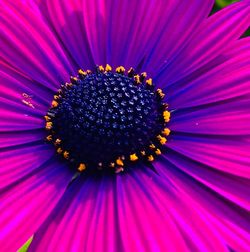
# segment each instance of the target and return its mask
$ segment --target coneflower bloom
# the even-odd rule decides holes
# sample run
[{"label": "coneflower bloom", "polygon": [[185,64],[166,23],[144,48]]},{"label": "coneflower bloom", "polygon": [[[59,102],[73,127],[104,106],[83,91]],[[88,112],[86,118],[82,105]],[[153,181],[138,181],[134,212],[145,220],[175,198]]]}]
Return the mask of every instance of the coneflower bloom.
[{"label": "coneflower bloom", "polygon": [[0,4],[1,41],[0,60],[1,71],[0,106],[1,115],[0,124],[0,243],[1,251],[15,251],[34,235],[29,251],[250,251],[250,152],[250,38],[239,39],[250,24],[250,1],[239,1],[210,16],[208,16],[215,1],[209,0],[200,1],[196,0],[185,1],[173,0],[152,1],[88,0],[9,1],[3,0]]}]

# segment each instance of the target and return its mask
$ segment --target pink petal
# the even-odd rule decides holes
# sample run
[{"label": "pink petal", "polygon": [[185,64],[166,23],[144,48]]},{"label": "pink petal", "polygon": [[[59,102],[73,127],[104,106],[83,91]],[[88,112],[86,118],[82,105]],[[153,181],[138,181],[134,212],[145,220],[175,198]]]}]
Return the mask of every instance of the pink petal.
[{"label": "pink petal", "polygon": [[250,154],[249,156],[250,141],[249,137],[239,138],[220,138],[218,137],[214,138],[207,136],[180,136],[175,135],[173,139],[169,141],[167,146],[172,149],[196,161],[204,164],[209,166],[214,169],[226,172],[233,175],[239,176],[243,178],[250,178]]},{"label": "pink petal", "polygon": [[[95,4],[94,1],[87,1],[83,2],[78,0],[66,1],[54,0],[56,1],[48,1],[40,5],[42,14],[45,16],[48,21],[48,25],[54,30],[58,37],[60,41],[72,63],[72,64],[76,64],[77,68],[81,68],[85,69],[92,68],[97,64],[95,57],[100,57],[94,50],[92,44],[93,42],[88,40],[89,31],[96,32],[96,27],[92,26],[86,25],[84,21],[85,16],[93,15],[92,11]],[[102,32],[103,28],[103,25],[98,25],[98,32]],[[89,4],[94,6],[92,6],[86,10],[84,6]],[[100,43],[104,43],[101,39]],[[102,45],[99,49],[103,49]],[[103,64],[106,62],[102,62],[99,64]]]},{"label": "pink petal", "polygon": [[[73,1],[47,1],[47,6],[42,6],[42,11],[48,20],[51,26],[57,33],[67,49],[80,66],[85,67],[95,64],[103,64],[108,63],[114,66],[122,65],[135,67],[140,65],[145,61],[152,62],[150,70],[153,71],[154,67],[164,64],[163,59],[158,59],[160,53],[166,57],[175,53],[185,44],[188,38],[202,21],[206,18],[212,7],[213,1],[209,0],[201,3],[200,1],[192,0],[187,4],[182,1],[159,1],[157,2],[144,0],[139,2],[133,1],[83,1],[75,0]],[[182,34],[181,39],[178,34]]]},{"label": "pink petal", "polygon": [[[119,241],[118,237],[119,233],[116,227],[116,216],[115,211],[116,207],[114,202],[115,184],[108,177],[100,178],[91,177],[89,178],[84,178],[77,181],[69,188],[64,196],[51,216],[34,237],[31,247],[31,250],[36,251],[59,251],[63,250],[68,251],[78,251],[82,250],[89,251],[101,251],[106,249],[106,251],[113,251],[117,250],[122,251],[122,246]],[[64,240],[60,238],[64,236]]]},{"label": "pink petal", "polygon": [[17,131],[1,132],[1,136],[0,149],[2,149],[8,147],[13,147],[18,145],[22,145],[29,144],[43,140],[46,136],[44,130],[29,130],[25,131]]},{"label": "pink petal", "polygon": [[249,72],[250,64],[250,39],[244,38],[232,44],[231,49],[226,51],[221,54],[212,62],[193,74],[193,75],[186,79],[177,83],[167,89],[171,96],[169,102],[173,108],[184,108],[197,106],[210,103],[213,103],[225,100],[233,99],[237,102],[236,98],[242,99],[242,96],[250,96],[249,88],[250,86],[250,70]]},{"label": "pink petal", "polygon": [[[172,166],[166,162],[159,162],[157,165],[157,170],[163,178],[169,180],[173,185],[178,193],[178,201],[187,203],[190,207],[189,211],[197,212],[194,221],[200,218],[212,228],[210,232],[204,230],[203,234],[207,237],[211,238],[210,244],[214,243],[214,239],[209,235],[216,234],[222,244],[223,243],[235,251],[249,251],[249,243],[250,221],[248,212],[223,199],[221,196],[213,192],[182,172],[180,172],[176,166]],[[184,224],[179,227],[189,234],[189,237],[195,239],[195,233],[191,234]],[[183,208],[186,218],[182,221],[190,221],[190,214]],[[221,251],[216,245],[214,251]],[[194,228],[193,224],[190,225]],[[197,250],[202,252],[203,250]]]},{"label": "pink petal", "polygon": [[33,111],[38,111],[43,113],[47,110],[51,103],[54,94],[57,90],[57,88],[51,88],[50,86],[46,86],[30,78],[26,75],[5,64],[2,64],[0,72],[1,76],[0,91],[0,96],[14,102],[20,103],[29,107],[29,104],[23,102],[28,100],[32,105],[35,110]]},{"label": "pink petal", "polygon": [[[144,54],[147,56],[145,52],[148,51],[150,52],[147,58],[145,58],[145,64],[142,66],[153,75],[153,77],[157,76],[160,72],[165,70],[169,71],[169,65],[174,58],[181,53],[183,48],[185,48],[197,31],[202,23],[208,16],[211,11],[214,1],[207,0],[205,1],[199,1],[193,0],[191,1],[172,1],[171,5],[168,2],[169,8],[167,9],[167,4],[163,1],[163,6],[159,6],[158,2],[155,2],[160,9],[158,15],[155,14],[154,7],[152,10],[153,12],[149,18],[149,23],[146,27],[141,39],[143,41],[145,37],[144,33],[147,33],[147,42],[150,46],[146,46]],[[154,22],[154,25],[151,25],[153,16],[160,18]],[[136,49],[141,46],[141,41],[137,40],[138,45]],[[157,82],[158,85],[166,85],[166,83]],[[137,55],[137,51],[133,51],[133,55]],[[161,20],[165,17],[164,22]],[[158,25],[160,22],[161,26]]]},{"label": "pink petal", "polygon": [[225,173],[214,169],[210,166],[200,163],[194,161],[182,155],[172,152],[165,155],[162,163],[170,163],[178,169],[201,183],[209,189],[228,199],[230,201],[246,210],[250,210],[250,195],[249,191],[250,183],[250,179],[242,178],[235,176],[229,172]]},{"label": "pink petal", "polygon": [[1,214],[0,225],[0,245],[2,251],[15,251],[23,245],[36,231],[53,209],[61,197],[66,187],[70,181],[71,176],[65,167],[61,166],[54,162],[52,162],[21,182],[12,187],[8,188],[0,194],[0,210]]},{"label": "pink petal", "polygon": [[79,250],[91,251],[166,251],[166,249],[174,251],[189,251],[174,221],[169,215],[167,206],[172,204],[167,191],[159,189],[164,196],[164,204],[160,204],[157,199],[154,190],[157,186],[157,180],[155,174],[151,173],[146,175],[139,170],[132,174],[126,174],[119,176],[110,177],[88,178],[83,181],[78,181],[65,195],[52,215],[35,236],[30,250],[41,251],[59,251],[63,249],[66,251],[81,251]]},{"label": "pink petal", "polygon": [[29,174],[34,173],[34,171],[40,170],[44,169],[44,164],[54,155],[54,151],[53,147],[43,144],[20,146],[16,146],[11,148],[2,149],[0,153],[0,190],[18,181],[23,180],[23,178]]},{"label": "pink petal", "polygon": [[24,73],[32,79],[40,83],[49,87],[58,87],[60,83],[68,80],[69,76],[73,71],[69,62],[57,40],[49,28],[35,5],[31,6],[22,1],[13,2],[5,1],[1,3],[1,15],[0,19],[1,31],[1,46],[0,57],[8,64],[20,72]]},{"label": "pink petal", "polygon": [[187,46],[177,55],[173,58],[167,59],[169,62],[168,66],[165,71],[161,72],[157,79],[159,83],[163,82],[169,84],[167,85],[174,83],[203,66],[204,65],[215,58],[227,48],[232,42],[240,37],[249,26],[250,22],[250,3],[245,1],[241,1],[237,3],[232,4],[213,15],[203,22],[203,23],[199,28],[195,35]]},{"label": "pink petal", "polygon": [[169,125],[172,131],[178,132],[198,134],[217,135],[226,135],[233,136],[246,135],[250,134],[250,93],[249,96],[241,97],[243,96],[232,99],[226,100],[220,103],[212,103],[208,105],[195,108],[195,107],[188,109],[182,109],[177,112],[173,113],[171,121]]},{"label": "pink petal", "polygon": [[44,128],[45,124],[45,121],[39,111],[26,105],[21,102],[22,97],[20,95],[20,103],[10,101],[4,98],[0,98],[0,112],[1,116],[0,125],[0,132],[18,131],[29,130],[39,129]]}]

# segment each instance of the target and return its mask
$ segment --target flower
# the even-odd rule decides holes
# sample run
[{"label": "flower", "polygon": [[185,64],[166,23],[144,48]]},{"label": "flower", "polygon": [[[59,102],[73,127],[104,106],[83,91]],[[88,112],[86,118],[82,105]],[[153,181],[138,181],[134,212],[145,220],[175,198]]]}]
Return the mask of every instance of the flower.
[{"label": "flower", "polygon": [[[249,154],[250,140],[250,38],[239,39],[250,23],[250,1],[242,1],[231,5],[208,17],[214,1],[176,1],[79,1],[1,1],[1,49],[0,130],[1,134],[0,173],[0,243],[2,251],[15,251],[34,234],[30,251],[249,251],[250,220],[249,215],[250,158]],[[102,172],[89,167],[82,161],[81,150],[91,156],[85,156],[89,163],[97,161],[99,169],[108,159],[101,152],[96,156],[98,144],[92,146],[93,153],[88,148],[93,142],[104,140],[106,147],[108,133],[114,140],[109,151],[102,147],[104,152],[117,151],[119,131],[104,131],[104,138],[100,139],[100,127],[96,127],[98,139],[87,138],[87,128],[97,126],[83,108],[96,115],[96,103],[105,99],[94,100],[93,92],[97,92],[96,87],[90,85],[92,76],[99,79],[96,83],[109,83],[101,95],[110,97],[113,89],[109,86],[112,78],[119,91],[115,96],[119,111],[123,111],[119,95],[121,82],[127,82],[129,87],[128,96],[134,90],[140,90],[134,97],[143,103],[147,93],[150,99],[150,123],[154,123],[162,105],[152,98],[157,94],[170,106],[163,115],[164,123],[159,126],[168,136],[154,135],[164,146],[151,153],[157,143],[153,141],[148,149],[130,154],[130,161],[126,164],[129,151],[123,142],[121,149],[125,155],[110,163],[110,170],[116,168],[118,174]],[[151,96],[146,89],[134,88],[132,83],[140,84],[140,74],[133,79],[122,73],[132,67],[148,79],[142,86],[154,84],[157,92]],[[142,138],[136,133],[130,140],[136,150],[145,145],[148,134],[152,137],[147,116],[142,118],[147,134]],[[77,132],[82,131],[85,122],[90,123],[79,136],[86,132],[87,146],[77,141]],[[129,109],[141,115],[133,105],[126,107],[125,122],[128,128]],[[85,87],[90,98],[89,104],[82,93]],[[80,74],[88,70],[86,79],[80,80]],[[139,126],[132,126],[132,132],[139,132]],[[74,113],[78,109],[83,109],[79,113],[84,119]],[[100,118],[113,115],[105,112]],[[69,164],[73,154],[73,168]],[[58,91],[62,84],[65,91]],[[99,70],[93,73],[97,64]],[[132,116],[133,125],[136,118]],[[109,118],[104,122],[112,122]]]}]

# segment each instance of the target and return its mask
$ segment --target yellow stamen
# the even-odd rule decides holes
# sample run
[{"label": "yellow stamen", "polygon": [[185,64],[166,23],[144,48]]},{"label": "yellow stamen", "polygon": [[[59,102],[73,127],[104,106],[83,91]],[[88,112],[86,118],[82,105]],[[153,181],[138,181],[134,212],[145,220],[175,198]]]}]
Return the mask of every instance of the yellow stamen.
[{"label": "yellow stamen", "polygon": [[52,102],[52,107],[54,108],[58,106],[58,101],[57,103],[54,99]]},{"label": "yellow stamen", "polygon": [[120,157],[116,160],[116,164],[120,166],[123,166],[124,164],[121,158]]},{"label": "yellow stamen", "polygon": [[73,84],[71,83],[65,83],[65,86],[68,88],[73,86]]},{"label": "yellow stamen", "polygon": [[46,129],[48,130],[52,129],[53,124],[51,123],[53,122],[47,122],[46,125]]},{"label": "yellow stamen", "polygon": [[47,122],[51,120],[52,119],[48,116],[44,116],[44,117]]},{"label": "yellow stamen", "polygon": [[170,120],[170,112],[168,111],[164,111],[163,113],[163,117],[165,122],[169,122]]},{"label": "yellow stamen", "polygon": [[159,98],[164,98],[165,94],[163,93],[162,89],[157,89],[157,94],[161,97]]},{"label": "yellow stamen", "polygon": [[138,74],[134,76],[134,80],[136,83],[137,84],[141,83],[140,82],[140,76]]},{"label": "yellow stamen", "polygon": [[78,71],[78,74],[84,77],[87,75],[87,72],[86,72],[81,69]]},{"label": "yellow stamen", "polygon": [[151,155],[149,156],[148,157],[148,161],[152,162],[154,159],[155,158]]},{"label": "yellow stamen", "polygon": [[125,68],[122,66],[120,66],[120,72],[123,73],[125,72]]},{"label": "yellow stamen", "polygon": [[157,155],[161,155],[161,153],[160,149],[157,148],[155,151],[156,156]]},{"label": "yellow stamen", "polygon": [[132,67],[128,70],[127,74],[128,72],[128,75],[132,75],[134,73],[134,69]]},{"label": "yellow stamen", "polygon": [[166,117],[170,117],[170,112],[166,110],[166,111],[163,112],[163,116]]},{"label": "yellow stamen", "polygon": [[64,151],[63,155],[65,159],[68,159],[69,157],[69,152],[68,151]]},{"label": "yellow stamen", "polygon": [[141,151],[141,155],[144,156],[146,155],[146,152],[145,151]]},{"label": "yellow stamen", "polygon": [[156,148],[154,144],[150,144],[152,145],[149,145],[150,149],[155,149]]},{"label": "yellow stamen", "polygon": [[108,64],[106,64],[105,71],[108,72],[112,71],[112,67]]},{"label": "yellow stamen", "polygon": [[104,67],[101,65],[98,67],[99,71],[104,72]]},{"label": "yellow stamen", "polygon": [[76,77],[71,76],[70,79],[72,83],[76,83],[78,80],[78,78]]},{"label": "yellow stamen", "polygon": [[82,172],[83,171],[86,169],[86,165],[84,163],[80,163],[80,165],[78,167],[78,171]]},{"label": "yellow stamen", "polygon": [[152,86],[152,78],[148,78],[150,79],[146,80],[146,84],[150,86]]},{"label": "yellow stamen", "polygon": [[138,160],[138,155],[137,157],[136,153],[130,155],[130,159],[131,161],[135,161]]},{"label": "yellow stamen", "polygon": [[59,98],[59,96],[55,95],[54,96],[54,100],[58,100]]},{"label": "yellow stamen", "polygon": [[58,154],[61,154],[63,152],[62,148],[58,148],[57,151]]},{"label": "yellow stamen", "polygon": [[87,75],[88,74],[91,74],[93,72],[90,70],[86,70]]},{"label": "yellow stamen", "polygon": [[122,66],[120,66],[116,68],[116,72],[119,73],[124,73],[125,72],[125,68]]},{"label": "yellow stamen", "polygon": [[168,128],[164,128],[164,130],[162,132],[163,135],[168,136],[170,133],[170,129]]},{"label": "yellow stamen", "polygon": [[157,138],[163,146],[167,141],[167,139],[166,138],[161,136],[162,135],[158,135]]},{"label": "yellow stamen", "polygon": [[52,141],[52,135],[49,135],[46,137],[47,141]]},{"label": "yellow stamen", "polygon": [[61,139],[56,139],[55,141],[55,145],[59,145],[61,143]]}]

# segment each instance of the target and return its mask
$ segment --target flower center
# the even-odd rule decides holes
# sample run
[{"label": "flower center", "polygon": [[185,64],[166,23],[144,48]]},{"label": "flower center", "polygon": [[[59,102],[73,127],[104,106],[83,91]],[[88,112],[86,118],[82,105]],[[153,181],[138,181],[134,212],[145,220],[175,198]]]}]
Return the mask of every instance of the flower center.
[{"label": "flower center", "polygon": [[59,89],[46,116],[46,129],[50,132],[46,139],[55,145],[57,153],[61,155],[80,171],[84,170],[88,167],[93,169],[96,168],[100,169],[108,167],[114,168],[116,172],[123,170],[123,167],[136,160],[153,161],[155,156],[161,154],[160,148],[166,141],[166,137],[170,131],[164,125],[169,121],[170,113],[166,110],[167,105],[161,101],[164,95],[161,89],[154,90],[154,86],[151,79],[146,79],[146,73],[137,76],[132,68],[126,73],[124,67],[118,67],[114,73],[108,64],[105,69],[100,65],[95,72],[79,70],[79,77],[71,77],[71,83],[67,83]]}]

